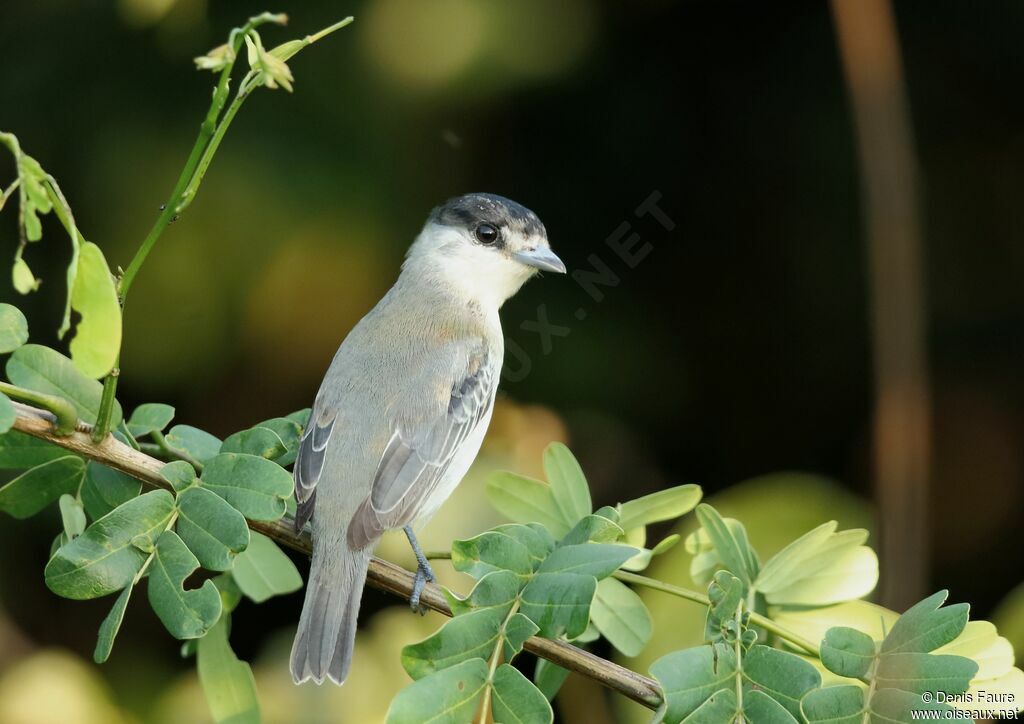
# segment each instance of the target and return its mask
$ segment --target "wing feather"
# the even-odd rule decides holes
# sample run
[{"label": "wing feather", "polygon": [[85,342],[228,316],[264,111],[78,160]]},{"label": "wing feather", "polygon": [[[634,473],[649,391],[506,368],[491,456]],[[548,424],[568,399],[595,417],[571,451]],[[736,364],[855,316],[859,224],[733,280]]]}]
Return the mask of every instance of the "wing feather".
[{"label": "wing feather", "polygon": [[337,417],[332,417],[327,420],[321,420],[314,412],[310,417],[307,427],[302,436],[293,470],[297,508],[295,522],[295,530],[300,532],[312,515],[315,507],[315,497],[316,487],[323,470],[327,448]]},{"label": "wing feather", "polygon": [[453,385],[447,407],[435,418],[415,429],[396,428],[387,444],[376,472],[372,490],[356,512],[348,528],[348,541],[351,548],[362,548],[381,536],[385,531],[403,526],[415,519],[424,502],[436,488],[462,445],[477,428],[492,406],[497,382],[494,370],[485,353],[471,359],[467,374]]}]

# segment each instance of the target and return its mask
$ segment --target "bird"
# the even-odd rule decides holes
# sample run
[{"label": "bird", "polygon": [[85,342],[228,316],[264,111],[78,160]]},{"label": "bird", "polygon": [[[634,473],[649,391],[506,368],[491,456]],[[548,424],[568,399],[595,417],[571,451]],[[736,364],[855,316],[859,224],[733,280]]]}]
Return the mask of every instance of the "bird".
[{"label": "bird", "polygon": [[508,198],[488,193],[471,193],[450,199],[433,210],[407,253],[396,282],[371,311],[355,325],[339,347],[319,388],[294,463],[297,533],[310,523],[313,547],[304,603],[290,657],[293,682],[344,683],[350,668],[362,593],[372,552],[383,533],[403,528],[418,563],[409,606],[418,611],[423,586],[436,579],[414,533],[431,517],[455,489],[478,454],[492,415],[504,354],[499,308],[540,270],[565,274],[566,266],[551,249],[545,228],[535,213]]}]

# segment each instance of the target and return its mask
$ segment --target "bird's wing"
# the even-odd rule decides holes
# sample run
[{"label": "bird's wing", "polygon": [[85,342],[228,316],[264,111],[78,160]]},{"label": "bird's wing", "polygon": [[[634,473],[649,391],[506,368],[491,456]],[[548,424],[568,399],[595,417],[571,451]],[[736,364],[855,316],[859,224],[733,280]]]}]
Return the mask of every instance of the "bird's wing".
[{"label": "bird's wing", "polygon": [[423,503],[435,489],[461,446],[480,424],[493,404],[497,381],[494,366],[490,364],[486,351],[471,356],[466,370],[453,384],[446,409],[416,426],[396,426],[384,451],[376,472],[371,492],[356,511],[348,528],[348,543],[354,549],[362,548],[378,538],[386,531],[406,525],[415,518]]},{"label": "bird's wing", "polygon": [[295,522],[295,531],[300,531],[312,515],[315,505],[315,489],[323,470],[327,447],[337,419],[336,415],[322,415],[314,408],[300,442],[293,473],[297,506]]}]

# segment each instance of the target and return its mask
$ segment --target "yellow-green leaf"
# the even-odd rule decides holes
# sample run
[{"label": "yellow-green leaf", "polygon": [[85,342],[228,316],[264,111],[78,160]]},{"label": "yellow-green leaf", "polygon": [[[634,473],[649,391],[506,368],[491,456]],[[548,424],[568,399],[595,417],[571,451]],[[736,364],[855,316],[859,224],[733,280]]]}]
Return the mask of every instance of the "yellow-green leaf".
[{"label": "yellow-green leaf", "polygon": [[74,282],[71,292],[71,307],[82,316],[70,345],[72,360],[82,373],[93,378],[103,377],[112,369],[116,361],[120,347],[122,328],[121,311],[113,279],[100,248],[90,242],[86,242],[81,245]]}]

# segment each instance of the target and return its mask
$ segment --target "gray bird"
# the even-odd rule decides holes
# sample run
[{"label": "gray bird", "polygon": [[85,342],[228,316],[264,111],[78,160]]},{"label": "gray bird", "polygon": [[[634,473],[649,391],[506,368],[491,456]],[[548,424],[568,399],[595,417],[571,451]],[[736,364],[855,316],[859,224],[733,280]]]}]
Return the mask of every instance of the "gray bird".
[{"label": "gray bird", "polygon": [[418,563],[411,605],[417,611],[423,586],[435,578],[412,530],[429,519],[452,493],[476,457],[491,418],[504,352],[498,308],[540,269],[564,274],[565,266],[551,250],[543,224],[533,212],[512,201],[496,195],[477,193],[454,198],[434,210],[409,250],[399,278],[378,304],[355,326],[339,348],[319,389],[294,467],[298,531],[312,518],[313,553],[305,600],[289,663],[294,682],[331,680],[342,685],[349,671],[360,603],[369,562],[377,541],[388,530],[404,528]]}]

